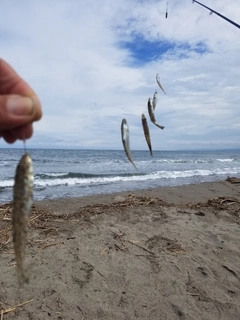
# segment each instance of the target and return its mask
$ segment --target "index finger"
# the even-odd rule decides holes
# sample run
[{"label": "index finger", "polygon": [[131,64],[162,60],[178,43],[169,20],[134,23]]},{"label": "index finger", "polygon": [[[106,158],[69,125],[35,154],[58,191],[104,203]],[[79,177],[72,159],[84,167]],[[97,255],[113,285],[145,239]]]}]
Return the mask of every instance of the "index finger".
[{"label": "index finger", "polygon": [[16,94],[18,95],[31,97],[34,100],[35,104],[35,113],[34,120],[38,120],[40,119],[42,114],[39,100],[35,93],[32,89],[16,72],[7,62],[0,58],[0,94]]}]

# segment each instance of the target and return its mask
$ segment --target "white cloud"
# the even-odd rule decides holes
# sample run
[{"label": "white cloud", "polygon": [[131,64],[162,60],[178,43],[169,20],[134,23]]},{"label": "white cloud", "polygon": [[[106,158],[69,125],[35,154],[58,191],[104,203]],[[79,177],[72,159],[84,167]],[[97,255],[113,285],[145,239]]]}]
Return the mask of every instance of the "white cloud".
[{"label": "white cloud", "polygon": [[[35,130],[33,138],[26,143],[30,147],[68,147],[121,149],[120,125],[123,117],[127,118],[130,128],[131,148],[136,149],[147,149],[141,126],[141,113],[147,114],[147,101],[157,88],[155,77],[156,73],[160,74],[162,84],[168,95],[164,95],[159,89],[159,101],[156,110],[156,120],[166,128],[162,131],[149,122],[152,143],[155,149],[167,149],[216,147],[220,148],[239,147],[240,99],[240,71],[239,67],[240,31],[196,4],[192,4],[190,0],[180,1],[176,0],[168,1],[168,19],[165,19],[166,1],[127,1],[93,0],[69,1],[65,0],[19,1],[3,2],[0,13],[0,53],[34,89],[38,94],[43,105],[43,119],[34,125]],[[162,40],[186,44],[190,47],[178,47],[162,56],[158,59],[136,67],[131,52],[120,46],[120,41],[131,40],[133,34],[140,35],[149,41],[158,41]],[[230,7],[228,0],[204,0],[206,4],[237,22],[240,15],[239,0],[232,0]],[[200,43],[208,47],[208,51],[202,54],[189,50]],[[7,146],[2,140],[0,146]]]}]

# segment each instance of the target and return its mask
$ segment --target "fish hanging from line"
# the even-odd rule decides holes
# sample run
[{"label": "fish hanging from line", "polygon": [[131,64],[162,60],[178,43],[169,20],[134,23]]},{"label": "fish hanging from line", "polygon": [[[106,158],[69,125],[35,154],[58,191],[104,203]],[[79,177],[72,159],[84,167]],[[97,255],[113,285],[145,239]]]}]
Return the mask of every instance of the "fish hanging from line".
[{"label": "fish hanging from line", "polygon": [[152,100],[150,97],[148,100],[148,111],[150,119],[154,125],[155,124],[158,127],[163,130],[165,127],[158,124],[156,121],[153,108]]},{"label": "fish hanging from line", "polygon": [[16,170],[14,186],[13,191],[13,199],[12,222],[12,227],[13,243],[16,259],[17,273],[20,286],[21,285],[30,281],[26,273],[24,266],[25,251],[27,235],[28,227],[28,219],[30,211],[32,205],[33,193],[33,176],[32,161],[30,156],[26,152],[20,160]]},{"label": "fish hanging from line", "polygon": [[142,125],[146,141],[147,142],[151,157],[152,155],[153,157],[151,142],[150,134],[148,125],[147,120],[144,114],[143,113],[141,117],[142,119]]},{"label": "fish hanging from line", "polygon": [[137,170],[138,170],[132,158],[130,148],[129,128],[129,127],[126,119],[123,119],[121,125],[121,133],[123,146],[128,159],[132,164],[135,168]]},{"label": "fish hanging from line", "polygon": [[155,93],[154,93],[152,102],[153,104],[153,110],[155,111],[156,106],[158,101],[158,94],[156,90]]},{"label": "fish hanging from line", "polygon": [[167,3],[165,16],[166,20],[168,16],[168,1]]},{"label": "fish hanging from line", "polygon": [[156,74],[156,80],[158,85],[165,94],[166,94],[166,93],[163,88],[160,82],[160,78],[158,74]]}]

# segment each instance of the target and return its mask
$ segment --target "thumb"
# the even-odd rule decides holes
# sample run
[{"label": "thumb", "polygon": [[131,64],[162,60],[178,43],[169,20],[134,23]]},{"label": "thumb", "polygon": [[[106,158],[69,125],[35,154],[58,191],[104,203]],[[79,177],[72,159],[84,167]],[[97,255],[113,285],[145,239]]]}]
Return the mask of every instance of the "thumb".
[{"label": "thumb", "polygon": [[32,98],[18,95],[0,95],[0,131],[6,130],[21,126],[29,123],[33,121],[35,109],[34,102]]}]

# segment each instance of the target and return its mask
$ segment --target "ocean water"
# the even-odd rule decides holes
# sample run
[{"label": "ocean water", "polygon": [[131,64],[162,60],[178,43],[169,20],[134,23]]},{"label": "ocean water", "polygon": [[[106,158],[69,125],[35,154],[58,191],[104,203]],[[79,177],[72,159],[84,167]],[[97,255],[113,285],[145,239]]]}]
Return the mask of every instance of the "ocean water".
[{"label": "ocean water", "polygon": [[[54,199],[62,197],[72,197],[108,193],[141,189],[146,189],[165,186],[175,186],[187,184],[221,180],[231,176],[240,177],[240,150],[210,151],[154,151],[154,157],[151,157],[148,151],[132,151],[132,155],[138,171],[129,163],[123,150],[118,151],[102,150],[68,150],[30,149],[28,151],[31,156],[33,161],[34,177],[34,200],[50,199]],[[4,203],[12,200],[14,178],[16,167],[24,151],[20,149],[0,149],[0,202]]]}]

